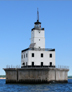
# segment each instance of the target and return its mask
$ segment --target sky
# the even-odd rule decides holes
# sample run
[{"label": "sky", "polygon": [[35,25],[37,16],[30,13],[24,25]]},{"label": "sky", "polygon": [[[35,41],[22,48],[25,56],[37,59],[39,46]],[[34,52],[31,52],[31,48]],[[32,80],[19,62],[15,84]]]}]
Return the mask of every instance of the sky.
[{"label": "sky", "polygon": [[4,72],[3,68],[6,68],[7,65],[17,66],[17,65],[21,66],[21,50],[28,48],[30,44],[31,32],[31,30],[34,26],[34,22],[38,21],[37,20],[37,7],[39,10],[39,20],[42,24],[41,23],[42,28],[45,28],[45,48],[55,48],[55,53],[56,67],[61,66],[69,66],[69,70],[68,75],[72,75],[72,1],[61,1],[57,0],[53,1],[54,0],[50,1],[49,0],[41,1],[32,1],[22,1],[17,0],[15,1],[0,1],[0,75],[5,75],[5,70]]}]

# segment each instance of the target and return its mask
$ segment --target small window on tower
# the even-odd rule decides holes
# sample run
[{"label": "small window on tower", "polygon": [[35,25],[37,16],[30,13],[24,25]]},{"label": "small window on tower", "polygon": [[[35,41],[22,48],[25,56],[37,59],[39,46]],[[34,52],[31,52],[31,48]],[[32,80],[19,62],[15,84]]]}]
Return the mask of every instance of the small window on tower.
[{"label": "small window on tower", "polygon": [[52,54],[50,54],[50,58],[52,58]]},{"label": "small window on tower", "polygon": [[39,40],[40,42],[40,39]]},{"label": "small window on tower", "polygon": [[32,53],[32,57],[34,57],[34,53]]},{"label": "small window on tower", "polygon": [[43,57],[43,53],[41,53],[41,57]]}]

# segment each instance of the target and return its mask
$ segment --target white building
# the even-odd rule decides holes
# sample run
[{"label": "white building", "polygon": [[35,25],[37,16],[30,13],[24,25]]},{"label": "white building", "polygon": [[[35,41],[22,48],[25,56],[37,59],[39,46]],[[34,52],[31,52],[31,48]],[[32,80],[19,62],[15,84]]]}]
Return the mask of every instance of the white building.
[{"label": "white building", "polygon": [[28,66],[26,67],[31,66],[35,67],[33,66],[39,66],[46,67],[44,66],[51,67],[55,67],[55,49],[45,49],[45,32],[44,28],[41,28],[41,22],[39,22],[39,13],[37,10],[37,22],[34,23],[34,27],[31,31],[31,43],[29,47],[30,48],[25,49],[21,51],[21,67],[23,67]]}]

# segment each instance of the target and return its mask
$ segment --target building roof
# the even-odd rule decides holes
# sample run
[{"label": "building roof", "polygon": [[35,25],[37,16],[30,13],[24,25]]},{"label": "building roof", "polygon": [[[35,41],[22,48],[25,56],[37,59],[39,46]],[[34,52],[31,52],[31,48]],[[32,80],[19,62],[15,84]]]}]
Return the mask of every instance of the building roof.
[{"label": "building roof", "polygon": [[55,49],[53,49],[45,48],[47,49],[43,48],[28,48],[23,50],[20,52],[24,52],[28,50],[32,50],[39,51],[55,51]]},{"label": "building roof", "polygon": [[42,23],[37,20],[38,21],[33,24],[40,24]]},{"label": "building roof", "polygon": [[34,47],[36,43],[31,43],[33,44],[30,44],[29,48],[34,48]]},{"label": "building roof", "polygon": [[35,28],[32,28],[31,31],[32,31],[36,29],[36,30],[40,30],[44,31],[44,28],[39,29]]}]

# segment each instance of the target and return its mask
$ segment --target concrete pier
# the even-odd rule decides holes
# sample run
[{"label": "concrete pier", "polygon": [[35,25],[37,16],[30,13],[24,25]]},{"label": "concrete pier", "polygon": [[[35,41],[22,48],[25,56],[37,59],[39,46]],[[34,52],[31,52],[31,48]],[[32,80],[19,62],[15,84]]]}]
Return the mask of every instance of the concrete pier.
[{"label": "concrete pier", "polygon": [[42,83],[57,82],[68,82],[68,74],[67,74],[69,70],[70,69],[61,69],[57,68],[45,67],[26,67],[24,68],[4,68],[4,69],[6,73],[6,83]]}]

